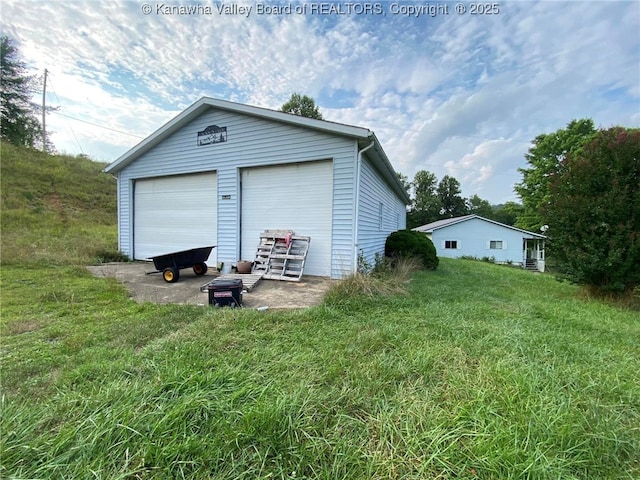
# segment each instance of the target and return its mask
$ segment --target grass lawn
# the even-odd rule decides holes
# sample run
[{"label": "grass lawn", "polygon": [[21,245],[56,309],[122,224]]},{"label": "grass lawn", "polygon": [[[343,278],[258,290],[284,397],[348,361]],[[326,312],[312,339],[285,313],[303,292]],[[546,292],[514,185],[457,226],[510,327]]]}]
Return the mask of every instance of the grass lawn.
[{"label": "grass lawn", "polygon": [[83,266],[98,260],[117,258],[115,180],[91,160],[20,149],[1,143],[2,244],[0,342],[0,479],[351,479],[640,479],[640,314],[636,311],[588,299],[576,287],[516,269],[472,261],[442,259],[436,272],[416,272],[402,294],[390,283],[378,297],[344,293],[360,283],[345,284],[331,293],[320,307],[295,312],[218,310],[207,307],[136,304],[115,280],[93,278]]},{"label": "grass lawn", "polygon": [[437,272],[418,272],[406,286],[409,293],[377,297],[345,297],[335,291],[322,306],[295,312],[218,310],[207,307],[140,305],[128,299],[124,288],[112,280],[92,278],[81,266],[6,265],[2,268],[1,377],[1,478],[143,479],[405,479],[640,478],[640,320],[638,312],[584,298],[577,288],[546,276],[479,262],[443,259]]}]

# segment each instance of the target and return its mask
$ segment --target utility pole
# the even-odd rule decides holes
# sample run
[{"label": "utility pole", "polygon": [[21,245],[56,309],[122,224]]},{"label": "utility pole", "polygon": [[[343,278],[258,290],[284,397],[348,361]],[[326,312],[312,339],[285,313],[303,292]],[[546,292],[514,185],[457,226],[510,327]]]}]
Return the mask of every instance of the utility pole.
[{"label": "utility pole", "polygon": [[44,82],[42,100],[42,141],[43,143],[42,148],[43,152],[46,152],[46,96],[47,74],[48,72],[46,68],[44,71]]}]

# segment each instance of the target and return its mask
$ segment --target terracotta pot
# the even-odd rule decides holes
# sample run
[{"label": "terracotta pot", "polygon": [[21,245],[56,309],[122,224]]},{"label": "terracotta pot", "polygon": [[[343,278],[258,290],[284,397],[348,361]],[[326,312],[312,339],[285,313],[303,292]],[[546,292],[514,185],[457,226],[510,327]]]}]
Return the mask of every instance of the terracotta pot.
[{"label": "terracotta pot", "polygon": [[237,264],[237,272],[240,274],[247,274],[251,273],[252,262],[248,261],[238,261]]}]

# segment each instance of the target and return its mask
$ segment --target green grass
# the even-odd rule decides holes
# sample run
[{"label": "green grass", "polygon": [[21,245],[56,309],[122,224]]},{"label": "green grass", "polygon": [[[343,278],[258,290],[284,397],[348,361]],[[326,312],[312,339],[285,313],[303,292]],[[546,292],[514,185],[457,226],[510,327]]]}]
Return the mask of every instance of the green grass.
[{"label": "green grass", "polygon": [[[418,272],[400,289],[375,282],[371,288],[356,278],[331,293],[324,304],[308,310],[263,312],[135,303],[115,280],[92,278],[82,266],[95,257],[77,241],[78,223],[69,226],[70,248],[55,262],[10,259],[1,269],[2,307],[0,342],[2,392],[0,424],[0,478],[142,479],[533,479],[640,478],[640,320],[638,312],[584,297],[578,288],[546,276],[486,263],[443,259],[436,272]],[[103,226],[84,225],[92,237]]]},{"label": "green grass", "polygon": [[636,478],[640,473],[640,383],[638,351],[640,328],[637,313],[580,298],[575,287],[541,276],[493,265],[443,259],[438,272],[418,272],[408,286],[410,294],[373,298],[350,297],[301,312],[220,311],[209,308],[134,304],[116,282],[92,278],[75,267],[57,267],[48,278],[41,269],[3,268],[2,373],[2,476],[9,478],[435,478]]},{"label": "green grass", "polygon": [[0,147],[1,174],[0,178],[2,207],[1,211],[2,231],[2,246],[1,255],[2,265],[64,265],[81,262],[92,262],[105,257],[117,256],[116,203],[116,181],[112,176],[101,172],[105,165],[85,158],[61,155],[53,156],[37,151],[15,147],[3,141]]}]

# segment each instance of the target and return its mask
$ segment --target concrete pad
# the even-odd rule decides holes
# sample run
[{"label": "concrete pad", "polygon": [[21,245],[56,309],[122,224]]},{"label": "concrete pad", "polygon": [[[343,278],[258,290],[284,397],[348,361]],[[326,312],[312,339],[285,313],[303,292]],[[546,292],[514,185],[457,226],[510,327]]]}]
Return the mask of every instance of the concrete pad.
[{"label": "concrete pad", "polygon": [[[166,283],[160,273],[146,274],[155,270],[153,263],[141,262],[131,262],[129,263],[110,263],[87,267],[95,277],[111,277],[116,279],[126,287],[135,301],[142,303],[208,305],[208,292],[200,292],[200,287],[216,278],[219,273],[212,268],[203,276],[196,276],[191,269],[180,270],[180,280],[175,283]],[[251,291],[243,293],[243,308],[267,307],[271,309],[304,308],[319,304],[334,281],[324,277],[304,276],[301,282],[293,282],[262,279]]]}]

